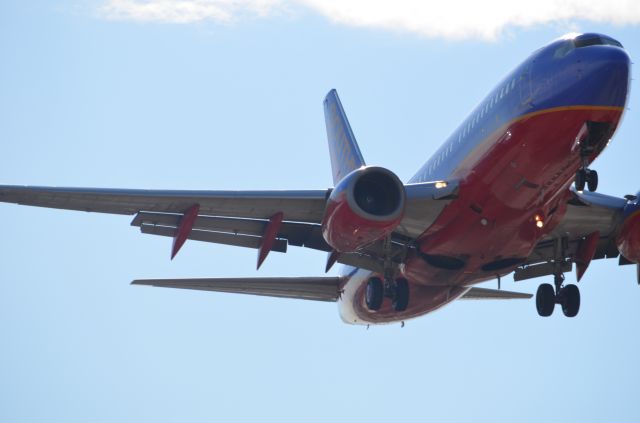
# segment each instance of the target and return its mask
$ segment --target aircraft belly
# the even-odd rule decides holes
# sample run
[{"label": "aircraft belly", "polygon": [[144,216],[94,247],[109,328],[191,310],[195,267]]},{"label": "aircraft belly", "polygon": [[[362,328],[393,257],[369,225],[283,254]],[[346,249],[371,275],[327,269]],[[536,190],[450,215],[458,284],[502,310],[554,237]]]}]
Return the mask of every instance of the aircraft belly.
[{"label": "aircraft belly", "polygon": [[407,310],[400,312],[395,311],[390,300],[386,298],[379,310],[374,312],[369,310],[365,303],[366,282],[372,273],[359,268],[349,277],[343,286],[338,304],[341,318],[345,323],[354,324],[381,324],[405,321],[415,318],[436,310],[464,295],[471,288],[460,286],[428,286],[410,282],[411,301]]},{"label": "aircraft belly", "polygon": [[[609,122],[615,127],[621,117],[621,110],[613,108],[592,108],[585,106],[579,109],[570,108],[533,114],[506,126],[499,136],[493,136],[494,146],[486,151],[473,166],[474,172],[461,179],[458,199],[448,206],[429,229],[419,239],[419,251],[408,257],[403,268],[403,275],[415,283],[432,286],[469,285],[510,273],[528,257],[539,240],[554,229],[565,211],[563,200],[581,163],[579,150],[575,147],[582,128],[586,121]],[[536,216],[544,222],[542,227],[536,226]],[[455,264],[456,260],[464,265],[448,267],[449,262]],[[595,153],[589,160],[595,159]]]}]

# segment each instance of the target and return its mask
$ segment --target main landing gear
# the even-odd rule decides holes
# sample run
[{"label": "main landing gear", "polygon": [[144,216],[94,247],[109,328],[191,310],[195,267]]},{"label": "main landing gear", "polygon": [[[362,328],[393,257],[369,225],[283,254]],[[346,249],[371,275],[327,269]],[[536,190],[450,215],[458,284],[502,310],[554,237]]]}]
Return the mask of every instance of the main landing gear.
[{"label": "main landing gear", "polygon": [[377,277],[371,277],[367,282],[365,297],[367,308],[372,311],[376,311],[380,309],[383,301],[385,297],[392,300],[393,309],[398,312],[405,311],[407,308],[409,300],[409,285],[407,279],[402,278],[388,279],[383,282],[381,278]]},{"label": "main landing gear", "polygon": [[559,274],[554,277],[555,290],[551,284],[541,284],[538,289],[536,295],[536,307],[539,315],[545,317],[550,316],[553,312],[555,304],[561,304],[563,313],[566,317],[574,317],[578,314],[580,306],[580,293],[578,287],[572,284],[563,286],[564,278],[563,274]]},{"label": "main landing gear", "polygon": [[384,298],[391,298],[393,310],[401,313],[407,309],[409,300],[409,284],[406,278],[394,278],[395,271],[391,255],[391,238],[387,237],[384,241],[383,247],[384,255],[384,278],[376,277],[369,278],[366,288],[365,297],[366,306],[371,311],[377,311],[381,308]]}]

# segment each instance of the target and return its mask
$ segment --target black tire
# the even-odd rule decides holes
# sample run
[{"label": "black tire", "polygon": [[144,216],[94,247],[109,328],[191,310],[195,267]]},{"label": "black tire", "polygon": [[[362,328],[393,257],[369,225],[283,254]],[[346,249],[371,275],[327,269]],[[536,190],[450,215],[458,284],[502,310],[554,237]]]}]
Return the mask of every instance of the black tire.
[{"label": "black tire", "polygon": [[553,286],[550,284],[541,284],[538,288],[536,295],[536,306],[538,314],[543,317],[547,317],[552,315],[555,305],[555,292]]},{"label": "black tire", "polygon": [[369,279],[366,287],[365,298],[366,304],[368,309],[372,311],[376,311],[380,309],[384,298],[384,288],[381,278],[373,277]]},{"label": "black tire", "polygon": [[576,172],[575,181],[575,189],[578,191],[584,191],[585,186],[587,181],[587,175],[585,169],[581,169]]},{"label": "black tire", "polygon": [[598,174],[596,171],[592,170],[588,172],[587,179],[587,183],[588,189],[590,192],[594,192],[597,190],[598,184]]},{"label": "black tire", "polygon": [[578,314],[580,306],[580,294],[579,289],[576,285],[570,284],[563,288],[561,292],[561,301],[563,313],[566,317],[574,317]]},{"label": "black tire", "polygon": [[403,278],[396,279],[396,284],[395,295],[393,301],[393,307],[396,312],[401,312],[406,310],[408,306],[409,298],[409,285],[407,280]]}]

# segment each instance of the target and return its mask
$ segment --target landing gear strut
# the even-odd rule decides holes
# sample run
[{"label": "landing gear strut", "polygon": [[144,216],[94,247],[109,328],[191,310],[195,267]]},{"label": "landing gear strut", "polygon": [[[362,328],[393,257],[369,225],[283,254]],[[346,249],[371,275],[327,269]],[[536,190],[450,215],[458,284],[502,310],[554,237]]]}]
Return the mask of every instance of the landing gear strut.
[{"label": "landing gear strut", "polygon": [[608,122],[600,122],[586,121],[581,129],[581,133],[585,137],[579,142],[580,150],[580,157],[582,161],[582,165],[576,174],[575,181],[575,187],[577,191],[583,191],[586,185],[590,192],[596,192],[598,185],[598,176],[597,172],[588,168],[589,162],[589,158],[601,151],[611,137],[612,133],[612,125]]},{"label": "landing gear strut", "polygon": [[407,310],[409,299],[409,285],[407,280],[403,278],[388,279],[384,282],[378,277],[371,277],[367,284],[365,296],[366,305],[369,310],[374,311],[379,310],[385,297],[391,299],[393,308],[396,312],[401,312]]},{"label": "landing gear strut", "polygon": [[551,284],[541,284],[538,289],[536,295],[536,307],[539,315],[545,317],[550,316],[553,312],[555,304],[561,304],[563,313],[567,317],[574,317],[578,314],[580,306],[580,293],[578,287],[572,284],[563,286],[564,280],[564,275],[558,273],[554,278],[555,289]]}]

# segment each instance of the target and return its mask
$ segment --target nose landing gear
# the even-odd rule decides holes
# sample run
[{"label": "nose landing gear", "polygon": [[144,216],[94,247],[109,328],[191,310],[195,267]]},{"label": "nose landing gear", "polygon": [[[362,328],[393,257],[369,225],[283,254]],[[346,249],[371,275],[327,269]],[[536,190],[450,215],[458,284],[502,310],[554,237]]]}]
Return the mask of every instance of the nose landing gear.
[{"label": "nose landing gear", "polygon": [[563,313],[566,317],[574,317],[578,314],[580,306],[580,293],[578,287],[572,284],[563,286],[564,278],[563,274],[559,274],[554,277],[555,290],[551,284],[541,284],[538,289],[536,295],[536,307],[539,315],[545,317],[550,316],[553,312],[555,304],[561,304]]},{"label": "nose landing gear", "polygon": [[589,169],[585,167],[578,170],[575,177],[575,187],[577,191],[584,191],[585,185],[590,192],[596,192],[598,185],[598,175],[597,171]]},{"label": "nose landing gear", "polygon": [[612,124],[608,122],[602,122],[586,121],[580,132],[579,136],[584,138],[580,140],[579,145],[582,164],[581,168],[577,172],[575,178],[575,189],[582,192],[586,186],[590,192],[596,192],[598,185],[598,176],[597,172],[588,168],[589,162],[589,158],[598,153],[605,147],[611,137],[614,128]]}]

